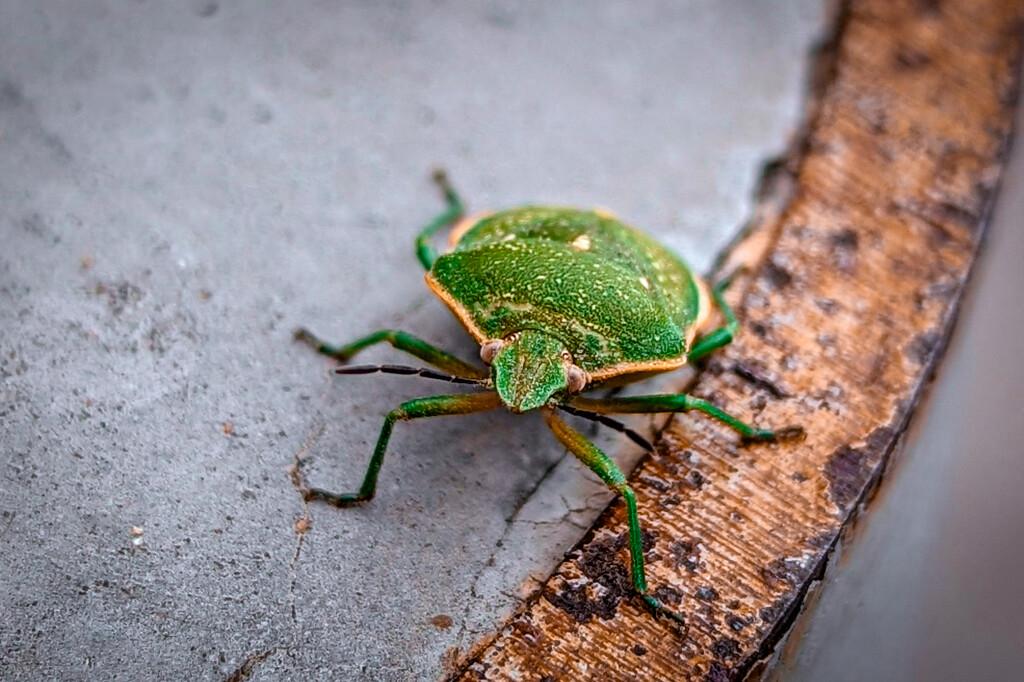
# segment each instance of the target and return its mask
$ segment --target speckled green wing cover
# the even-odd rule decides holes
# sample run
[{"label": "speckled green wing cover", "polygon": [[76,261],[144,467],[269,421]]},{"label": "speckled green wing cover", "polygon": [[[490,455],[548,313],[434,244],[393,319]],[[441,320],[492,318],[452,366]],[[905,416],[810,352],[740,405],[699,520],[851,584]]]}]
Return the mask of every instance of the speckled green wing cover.
[{"label": "speckled green wing cover", "polygon": [[649,237],[602,212],[542,207],[525,207],[501,212],[480,220],[465,233],[452,251],[439,257],[427,277],[428,284],[448,304],[478,341],[501,338],[521,329],[540,329],[563,341],[573,354],[574,362],[594,377],[651,369],[667,369],[684,363],[688,345],[707,307],[696,279],[678,257]]}]

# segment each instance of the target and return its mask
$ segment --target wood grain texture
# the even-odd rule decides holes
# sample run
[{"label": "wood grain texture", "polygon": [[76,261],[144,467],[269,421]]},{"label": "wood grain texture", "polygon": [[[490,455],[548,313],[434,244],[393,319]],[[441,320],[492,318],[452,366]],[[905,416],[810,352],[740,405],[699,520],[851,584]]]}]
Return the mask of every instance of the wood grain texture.
[{"label": "wood grain texture", "polygon": [[463,680],[703,680],[711,682],[757,677],[794,620],[813,581],[821,575],[838,538],[873,492],[945,348],[990,212],[1010,138],[1018,81],[1024,4],[1018,0],[851,0],[842,7],[832,43],[819,59],[802,140],[777,176],[785,192],[770,192],[748,235],[734,248],[723,270],[745,261],[751,274],[731,292],[739,299],[743,329],[734,345],[714,355],[692,391],[763,427],[802,423],[808,434],[802,442],[742,445],[731,431],[700,416],[678,415],[661,435],[657,454],[643,461],[631,475],[647,536],[648,579],[657,595],[687,617],[683,629],[653,618],[629,591],[623,505],[614,503],[542,588],[498,633],[477,647],[450,677]]}]

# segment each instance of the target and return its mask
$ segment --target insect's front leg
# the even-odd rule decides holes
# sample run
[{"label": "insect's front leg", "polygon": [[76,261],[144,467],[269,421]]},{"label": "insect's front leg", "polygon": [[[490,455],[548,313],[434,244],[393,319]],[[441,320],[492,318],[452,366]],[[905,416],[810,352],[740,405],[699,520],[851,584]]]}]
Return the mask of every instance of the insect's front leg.
[{"label": "insect's front leg", "polygon": [[397,330],[380,330],[344,345],[336,346],[325,342],[305,328],[300,328],[293,333],[295,339],[304,343],[322,354],[345,362],[367,347],[381,343],[388,343],[397,349],[410,354],[430,364],[456,376],[478,379],[486,378],[490,373],[486,370],[472,365],[439,348],[411,334]]},{"label": "insect's front leg", "polygon": [[705,400],[682,394],[661,394],[659,395],[637,396],[618,398],[595,399],[576,397],[567,402],[570,406],[599,413],[616,413],[625,414],[683,412],[693,410],[700,411],[720,421],[739,433],[745,439],[764,441],[772,441],[793,438],[804,434],[801,426],[791,426],[776,430],[756,428],[736,418]]},{"label": "insect's front leg", "polygon": [[339,507],[349,506],[370,500],[374,496],[378,476],[392,431],[396,422],[428,417],[469,414],[494,409],[501,405],[500,399],[496,393],[471,393],[456,395],[443,395],[416,399],[403,403],[397,408],[388,413],[383,424],[372,456],[359,491],[354,493],[336,493],[314,488],[306,491],[305,498],[309,500],[322,500]]},{"label": "insect's front leg", "polygon": [[654,611],[655,615],[666,615],[681,623],[685,622],[682,616],[671,611],[655,597],[649,594],[646,580],[643,556],[641,530],[638,517],[635,495],[621,469],[603,452],[558,417],[553,410],[547,409],[542,412],[547,424],[561,444],[569,450],[595,473],[611,488],[623,496],[626,506],[632,582],[634,587],[642,597],[646,605]]}]

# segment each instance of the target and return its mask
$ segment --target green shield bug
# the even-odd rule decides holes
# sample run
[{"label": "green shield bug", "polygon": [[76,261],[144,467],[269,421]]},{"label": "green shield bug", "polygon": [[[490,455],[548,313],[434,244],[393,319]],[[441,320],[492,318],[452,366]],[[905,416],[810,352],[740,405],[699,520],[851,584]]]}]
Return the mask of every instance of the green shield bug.
[{"label": "green shield bug", "polygon": [[[478,386],[485,391],[411,399],[387,414],[359,491],[347,494],[309,488],[306,499],[319,499],[340,507],[368,501],[374,496],[378,475],[395,422],[421,418],[482,412],[503,406],[516,414],[539,409],[556,439],[626,500],[632,584],[652,612],[683,620],[648,591],[641,547],[641,532],[634,493],[617,464],[557,415],[559,410],[612,426],[650,450],[647,440],[609,417],[609,413],[661,413],[697,410],[728,425],[745,439],[770,440],[799,433],[799,426],[777,431],[753,428],[704,400],[681,394],[594,398],[581,396],[584,391],[635,381],[678,368],[731,342],[739,324],[722,295],[725,283],[710,288],[667,248],[606,212],[532,206],[462,220],[463,204],[440,170],[435,175],[448,207],[419,233],[416,242],[417,256],[426,270],[426,284],[445,303],[480,346],[480,358],[489,368],[477,367],[402,331],[382,330],[338,347],[323,342],[306,329],[296,330],[295,338],[344,363],[366,347],[385,342],[445,372],[392,365],[338,367],[339,374],[382,372],[415,375]],[[452,225],[449,251],[439,256],[430,240],[437,231]],[[727,321],[722,327],[706,331],[713,301]]]}]

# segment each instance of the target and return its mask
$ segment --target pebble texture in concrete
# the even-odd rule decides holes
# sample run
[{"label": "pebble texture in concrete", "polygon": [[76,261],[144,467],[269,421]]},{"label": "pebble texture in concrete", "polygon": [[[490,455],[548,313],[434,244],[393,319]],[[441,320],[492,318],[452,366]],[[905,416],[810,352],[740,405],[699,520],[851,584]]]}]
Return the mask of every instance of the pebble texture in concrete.
[{"label": "pebble texture in concrete", "polygon": [[[0,656],[3,679],[225,679],[244,664],[251,679],[429,679],[513,607],[528,577],[542,578],[607,500],[600,486],[561,451],[538,419],[491,414],[398,427],[374,503],[353,510],[303,505],[288,473],[299,460],[312,483],[341,490],[357,486],[384,413],[402,399],[448,388],[402,378],[332,378],[328,363],[290,341],[299,323],[339,341],[382,327],[402,327],[470,357],[477,352],[448,313],[425,289],[411,246],[415,230],[441,207],[427,179],[430,166],[443,162],[474,209],[537,202],[606,206],[662,238],[703,270],[748,214],[761,162],[782,150],[799,119],[806,56],[824,20],[817,1],[588,3],[413,3],[53,1],[8,0],[0,4]],[[367,360],[405,359],[379,348]]]}]

